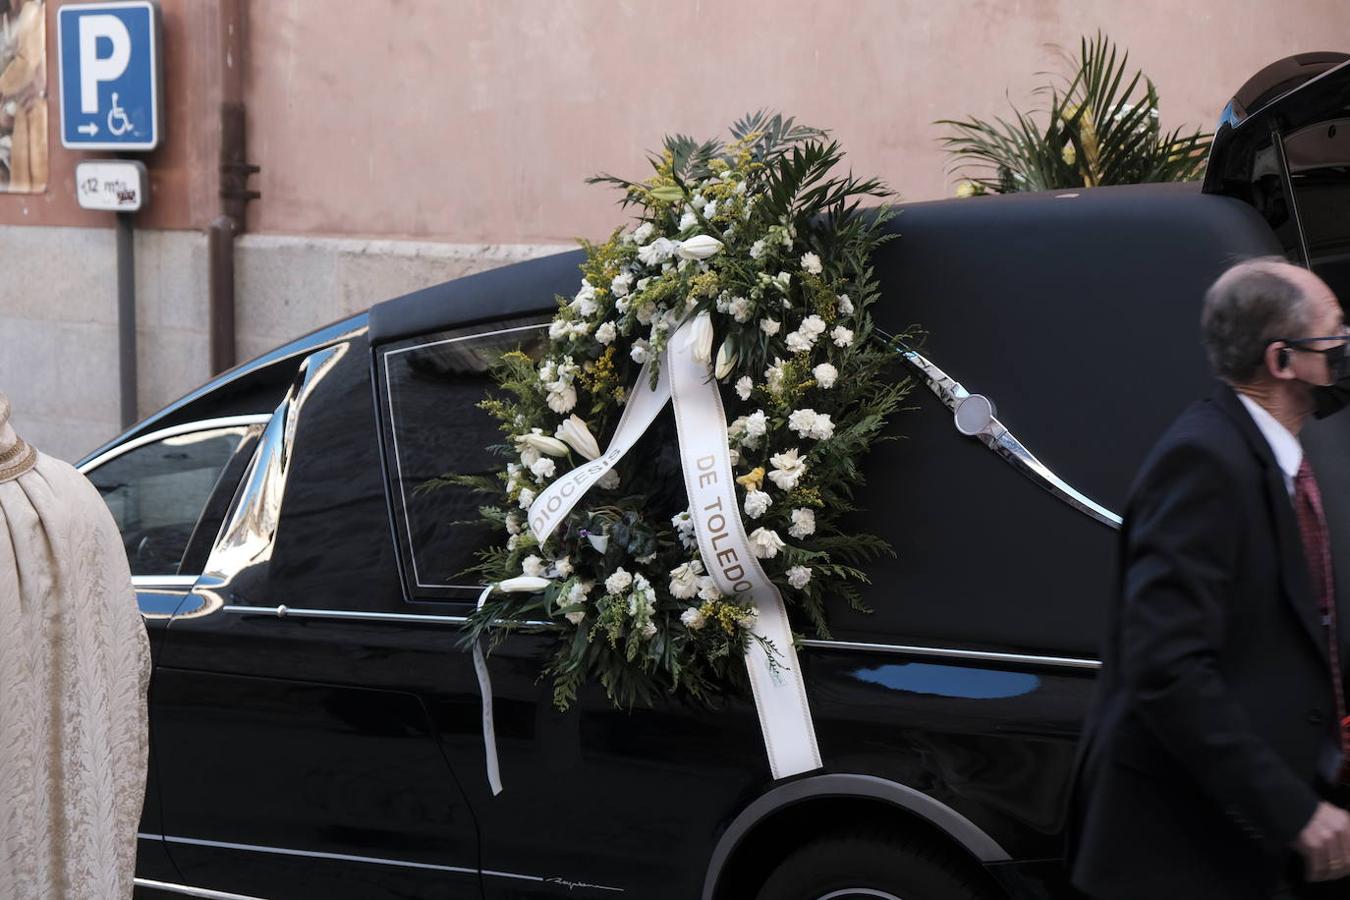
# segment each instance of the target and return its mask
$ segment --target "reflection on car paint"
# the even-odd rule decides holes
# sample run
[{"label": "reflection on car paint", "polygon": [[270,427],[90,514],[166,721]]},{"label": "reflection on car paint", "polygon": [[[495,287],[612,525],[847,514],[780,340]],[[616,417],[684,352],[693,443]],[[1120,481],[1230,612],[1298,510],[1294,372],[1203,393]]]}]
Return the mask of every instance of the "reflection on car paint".
[{"label": "reflection on car paint", "polygon": [[1040,677],[1029,673],[920,663],[884,664],[883,665],[859,669],[852,673],[855,679],[896,690],[937,696],[976,699],[998,699],[1019,696],[1034,692],[1040,684]]}]

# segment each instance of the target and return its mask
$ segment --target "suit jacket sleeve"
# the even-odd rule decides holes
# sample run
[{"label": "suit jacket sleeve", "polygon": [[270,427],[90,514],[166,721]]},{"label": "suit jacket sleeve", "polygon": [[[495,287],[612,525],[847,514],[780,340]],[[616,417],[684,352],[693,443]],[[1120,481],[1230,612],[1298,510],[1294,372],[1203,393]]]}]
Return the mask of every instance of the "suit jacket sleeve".
[{"label": "suit jacket sleeve", "polygon": [[1164,452],[1150,468],[1133,494],[1125,553],[1121,639],[1122,664],[1136,712],[1156,738],[1231,818],[1260,832],[1271,848],[1286,847],[1309,821],[1319,800],[1315,792],[1252,728],[1244,709],[1230,696],[1215,664],[1231,613],[1231,582],[1240,563],[1241,542],[1238,482],[1212,450],[1183,442]]}]

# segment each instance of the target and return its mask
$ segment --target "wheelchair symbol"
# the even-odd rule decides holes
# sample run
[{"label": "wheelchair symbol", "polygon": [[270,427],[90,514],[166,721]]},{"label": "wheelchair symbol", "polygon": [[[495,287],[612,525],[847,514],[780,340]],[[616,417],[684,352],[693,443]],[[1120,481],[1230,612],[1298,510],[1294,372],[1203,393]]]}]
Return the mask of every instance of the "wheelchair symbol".
[{"label": "wheelchair symbol", "polygon": [[113,136],[120,136],[132,130],[132,124],[124,109],[118,103],[119,95],[116,91],[111,94],[111,106],[107,118],[108,129]]}]

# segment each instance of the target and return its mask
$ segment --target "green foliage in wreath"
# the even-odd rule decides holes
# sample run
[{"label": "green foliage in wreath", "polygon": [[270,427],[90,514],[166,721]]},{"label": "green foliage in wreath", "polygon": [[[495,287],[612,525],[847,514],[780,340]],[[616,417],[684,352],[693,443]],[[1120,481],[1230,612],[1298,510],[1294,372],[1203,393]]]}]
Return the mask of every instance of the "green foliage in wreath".
[{"label": "green foliage in wreath", "polygon": [[636,224],[586,248],[580,290],[560,302],[542,355],[506,352],[494,370],[501,392],[482,403],[508,438],[500,449],[511,460],[495,479],[463,479],[494,495],[481,514],[507,535],[505,544],[484,552],[473,572],[492,584],[525,575],[549,581],[538,592],[493,592],[469,621],[466,641],[545,621],[558,638],[544,674],[553,679],[555,704],[567,708],[587,680],[598,679],[614,703],[626,706],[672,693],[707,700],[745,683],[744,652],[754,636],[755,610],[719,593],[699,557],[668,409],[633,451],[586,496],[541,547],[527,528],[526,511],[542,487],[603,451],[644,362],[657,361],[672,333],[688,318],[724,396],[737,494],[752,547],[800,626],[828,636],[824,600],[837,597],[862,610],[863,563],[891,550],[881,538],[839,529],[862,482],[861,461],[909,390],[895,370],[895,351],[875,336],[869,309],[879,296],[870,256],[886,238],[887,207],[859,211],[860,203],[889,196],[882,183],[834,173],[844,154],[826,132],[760,112],[735,123],[730,143],[669,137],[644,182],[604,176],[591,179],[623,190],[623,204],[637,211]]}]

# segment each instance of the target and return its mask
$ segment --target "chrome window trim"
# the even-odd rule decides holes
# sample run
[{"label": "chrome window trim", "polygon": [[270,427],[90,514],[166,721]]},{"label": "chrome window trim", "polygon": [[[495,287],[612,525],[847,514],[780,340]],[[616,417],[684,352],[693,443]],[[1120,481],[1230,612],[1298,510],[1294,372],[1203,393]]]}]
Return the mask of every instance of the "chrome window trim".
[{"label": "chrome window trim", "polygon": [[[575,881],[558,876],[542,876],[394,859],[317,851],[312,851],[172,836],[138,833],[139,839],[220,849],[236,850],[305,858],[367,863],[395,867],[439,871],[480,876],[486,876],[560,885],[572,889],[580,887],[623,893],[626,889],[581,881]],[[200,888],[186,889],[206,892],[188,895],[236,900],[260,900],[264,899],[211,891]]]},{"label": "chrome window trim", "polygon": [[[1092,670],[1101,669],[1102,661],[1092,658],[1070,657],[910,645],[815,639],[803,639],[800,646],[809,648],[935,657],[975,661]],[[467,616],[449,615],[360,612],[309,608],[227,605],[220,609],[226,613],[286,618],[381,622],[459,626],[469,621]],[[536,620],[514,621],[503,620],[494,624],[536,628],[554,628],[558,623]]]},{"label": "chrome window trim", "polygon": [[290,341],[222,373],[95,449],[91,455],[99,455],[121,442],[127,436],[177,412],[215,391],[264,368],[314,352],[332,344],[348,341],[362,334],[367,328],[367,313],[363,312]]},{"label": "chrome window trim", "polygon": [[302,362],[289,390],[273,414],[267,417],[264,428],[194,590],[204,603],[193,615],[207,615],[225,604],[224,595],[236,577],[247,569],[269,563],[273,551],[289,474],[295,451],[299,419],[309,398],[332,370],[346,355],[351,345],[343,342],[309,354]]},{"label": "chrome window trim", "polygon": [[441,345],[511,333],[536,330],[546,330],[549,326],[544,323],[478,332],[440,340],[419,343],[398,349],[382,351],[381,360],[384,372],[387,406],[389,413],[389,433],[394,449],[394,466],[398,481],[399,496],[404,515],[403,530],[408,536],[408,554],[411,564],[414,583],[417,588],[480,590],[479,586],[450,584],[425,584],[421,582],[417,564],[417,554],[410,537],[411,533],[410,517],[403,483],[397,424],[394,420],[394,405],[389,366],[390,358],[399,354]]},{"label": "chrome window trim", "polygon": [[135,886],[163,892],[211,900],[267,900],[267,898],[232,893],[168,882],[163,882],[145,878],[135,877],[134,882]]},{"label": "chrome window trim", "polygon": [[[191,421],[152,432],[113,447],[80,464],[76,469],[82,474],[87,475],[94,470],[132,451],[167,438],[203,431],[238,427],[247,428],[267,423],[272,416],[260,414],[243,415]],[[185,587],[189,589],[195,584],[198,576],[158,575],[131,576],[135,588],[160,588],[179,589]]]},{"label": "chrome window trim", "polygon": [[272,416],[264,414],[244,415],[194,421],[158,430],[120,444],[80,464],[77,468],[82,474],[86,474],[114,459],[131,451],[163,439],[201,431],[232,427],[245,427],[253,425],[265,425]]}]

